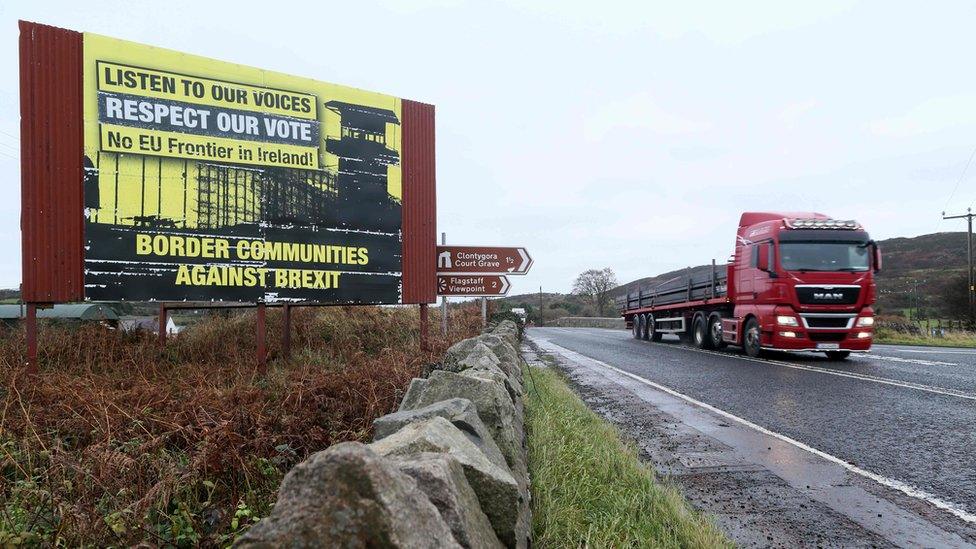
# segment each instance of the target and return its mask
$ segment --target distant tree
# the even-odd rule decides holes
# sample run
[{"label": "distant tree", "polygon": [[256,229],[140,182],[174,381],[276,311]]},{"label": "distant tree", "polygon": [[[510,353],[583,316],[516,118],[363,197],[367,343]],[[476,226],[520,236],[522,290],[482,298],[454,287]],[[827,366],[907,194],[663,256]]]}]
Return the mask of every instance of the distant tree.
[{"label": "distant tree", "polygon": [[943,289],[942,296],[942,308],[948,318],[960,320],[967,319],[969,314],[968,307],[968,273],[964,272],[951,277],[946,283]]},{"label": "distant tree", "polygon": [[601,270],[591,269],[580,274],[576,279],[573,286],[573,293],[587,301],[596,309],[598,316],[603,317],[610,300],[610,293],[618,284],[614,271],[608,267]]},{"label": "distant tree", "polygon": [[546,318],[550,320],[550,321],[555,320],[569,316],[573,316],[567,310],[560,307],[550,308],[546,313]]}]

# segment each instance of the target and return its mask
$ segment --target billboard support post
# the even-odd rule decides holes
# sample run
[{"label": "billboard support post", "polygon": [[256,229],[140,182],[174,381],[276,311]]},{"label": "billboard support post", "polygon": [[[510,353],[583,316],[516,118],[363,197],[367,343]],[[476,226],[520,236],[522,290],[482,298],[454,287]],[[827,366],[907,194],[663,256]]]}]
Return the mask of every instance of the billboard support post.
[{"label": "billboard support post", "polygon": [[291,352],[291,305],[286,303],[283,307],[283,322],[282,345],[282,355],[285,361],[290,360]]},{"label": "billboard support post", "polygon": [[483,297],[481,299],[481,305],[482,327],[483,329],[487,327],[487,298]]},{"label": "billboard support post", "polygon": [[[448,305],[446,296],[441,296],[441,330],[443,336],[447,336],[448,330]],[[442,232],[441,237],[441,246],[446,245],[446,232]]]},{"label": "billboard support post", "polygon": [[426,303],[419,304],[420,310],[420,328],[421,350],[423,352],[430,352],[429,335],[429,329],[428,306]]},{"label": "billboard support post", "polygon": [[158,317],[158,342],[160,346],[164,346],[166,342],[168,318],[168,312],[165,303],[160,303]]},{"label": "billboard support post", "polygon": [[257,304],[256,324],[257,354],[257,360],[258,374],[263,377],[267,371],[266,340],[266,310],[264,301]]},{"label": "billboard support post", "polygon": [[36,309],[36,304],[29,302],[26,306],[26,333],[28,353],[27,354],[27,373],[30,375],[36,374],[38,370],[37,363],[37,332]]}]

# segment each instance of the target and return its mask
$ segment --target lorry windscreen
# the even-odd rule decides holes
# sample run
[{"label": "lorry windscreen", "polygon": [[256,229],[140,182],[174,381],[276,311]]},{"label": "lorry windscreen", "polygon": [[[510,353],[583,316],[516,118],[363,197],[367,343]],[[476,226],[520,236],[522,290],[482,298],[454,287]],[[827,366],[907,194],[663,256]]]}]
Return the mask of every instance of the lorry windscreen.
[{"label": "lorry windscreen", "polygon": [[780,243],[780,264],[783,269],[789,271],[848,271],[859,272],[868,271],[870,267],[870,249],[862,243],[852,242],[821,241],[815,242],[788,241]]}]

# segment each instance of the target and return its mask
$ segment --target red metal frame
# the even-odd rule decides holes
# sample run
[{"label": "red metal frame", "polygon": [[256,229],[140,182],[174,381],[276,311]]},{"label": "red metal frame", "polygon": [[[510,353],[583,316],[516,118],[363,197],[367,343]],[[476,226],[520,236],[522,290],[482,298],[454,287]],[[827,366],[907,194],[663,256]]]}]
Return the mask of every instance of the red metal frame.
[{"label": "red metal frame", "polygon": [[435,129],[434,106],[409,100],[402,100],[402,161],[403,209],[402,231],[403,235],[402,254],[402,304],[436,303],[436,210]]},{"label": "red metal frame", "polygon": [[158,341],[161,346],[165,345],[167,333],[168,315],[168,310],[165,304],[161,303],[159,306],[158,325]]},{"label": "red metal frame", "polygon": [[83,35],[77,32],[44,25],[20,21],[21,158],[22,298],[27,303],[48,303],[78,301],[84,299],[83,260],[83,132],[82,77]]}]

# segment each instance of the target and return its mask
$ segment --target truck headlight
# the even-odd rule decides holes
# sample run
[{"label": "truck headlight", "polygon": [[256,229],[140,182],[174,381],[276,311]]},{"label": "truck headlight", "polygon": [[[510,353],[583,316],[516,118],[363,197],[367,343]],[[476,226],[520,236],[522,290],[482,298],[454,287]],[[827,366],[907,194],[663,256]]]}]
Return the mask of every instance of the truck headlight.
[{"label": "truck headlight", "polygon": [[870,327],[874,325],[874,317],[859,317],[856,324],[857,327]]},{"label": "truck headlight", "polygon": [[785,326],[798,326],[798,322],[796,316],[777,316],[776,318],[777,324]]},{"label": "truck headlight", "polygon": [[860,332],[856,335],[858,339],[865,339],[871,337],[871,333],[869,332]]}]

